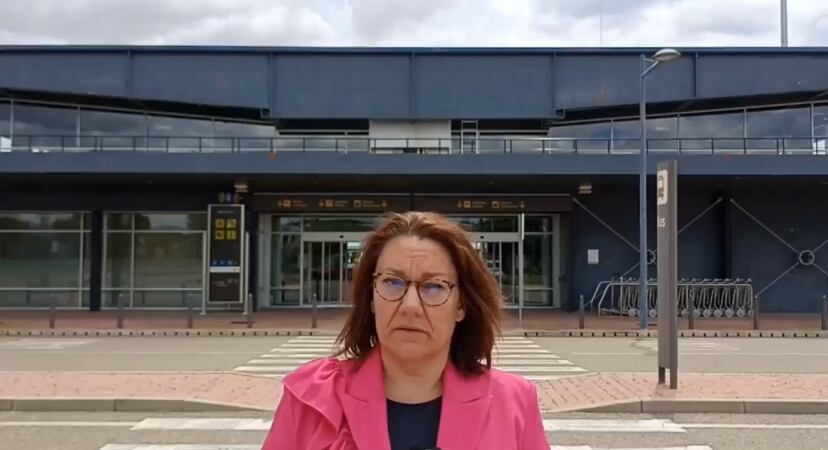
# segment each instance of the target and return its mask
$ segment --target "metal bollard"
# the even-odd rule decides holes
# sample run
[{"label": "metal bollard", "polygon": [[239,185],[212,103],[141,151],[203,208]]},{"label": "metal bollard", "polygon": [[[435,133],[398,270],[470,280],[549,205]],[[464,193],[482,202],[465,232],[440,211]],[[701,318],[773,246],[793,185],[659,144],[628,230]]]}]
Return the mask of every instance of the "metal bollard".
[{"label": "metal bollard", "polygon": [[50,301],[49,328],[54,330],[56,321],[56,297],[54,293],[50,293]]},{"label": "metal bollard", "polygon": [[821,327],[823,331],[828,331],[828,296],[823,295],[823,299],[821,319]]},{"label": "metal bollard", "polygon": [[193,326],[193,310],[192,305],[188,302],[187,301],[186,307],[187,323],[187,328],[192,330]]},{"label": "metal bollard", "polygon": [[116,298],[117,316],[116,322],[117,321],[116,325],[118,329],[123,329],[123,323],[124,319],[123,314],[122,293],[118,293]]},{"label": "metal bollard", "polygon": [[690,330],[695,330],[695,296],[688,293],[687,297],[688,319],[688,325]]},{"label": "metal bollard", "polygon": [[317,296],[315,292],[312,297],[312,307],[311,326],[312,330],[317,328]]},{"label": "metal bollard", "polygon": [[246,326],[248,329],[252,328],[253,323],[252,308],[253,293],[248,293],[247,302],[245,306],[246,312]]},{"label": "metal bollard", "polygon": [[754,330],[758,330],[759,328],[759,296],[755,294],[752,310],[753,308],[753,326]]},{"label": "metal bollard", "polygon": [[582,293],[579,297],[579,329],[584,329],[585,327],[585,315],[584,308],[585,310],[584,300],[584,296]]}]

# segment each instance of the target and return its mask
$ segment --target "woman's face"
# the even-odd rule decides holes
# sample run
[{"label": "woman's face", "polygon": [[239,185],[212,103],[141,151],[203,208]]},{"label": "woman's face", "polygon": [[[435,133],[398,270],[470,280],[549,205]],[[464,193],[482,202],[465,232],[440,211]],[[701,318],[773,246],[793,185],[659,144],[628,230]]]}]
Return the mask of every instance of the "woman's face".
[{"label": "woman's face", "polygon": [[[380,254],[375,271],[379,275],[375,280],[372,303],[379,340],[385,352],[389,352],[402,359],[415,359],[435,355],[448,350],[456,323],[463,319],[464,315],[459,296],[457,273],[447,250],[435,241],[411,236],[400,236],[389,241]],[[395,300],[393,292],[402,292],[409,281],[421,281],[419,295],[416,283],[410,283],[401,299]]]}]

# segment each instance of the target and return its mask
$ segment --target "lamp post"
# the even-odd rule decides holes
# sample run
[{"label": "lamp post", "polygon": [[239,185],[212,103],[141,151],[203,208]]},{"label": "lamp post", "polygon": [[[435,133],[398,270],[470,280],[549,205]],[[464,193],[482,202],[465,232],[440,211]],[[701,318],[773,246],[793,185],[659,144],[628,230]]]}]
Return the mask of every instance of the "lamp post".
[{"label": "lamp post", "polygon": [[648,269],[647,220],[647,186],[646,182],[647,174],[646,111],[646,88],[645,77],[660,64],[674,60],[681,55],[677,50],[666,48],[654,53],[650,59],[641,54],[642,66],[643,70],[640,77],[640,142],[641,146],[639,158],[639,230],[640,234],[639,247],[640,258],[639,263],[640,272],[639,283],[639,308],[641,330],[647,329],[649,309],[648,304]]}]

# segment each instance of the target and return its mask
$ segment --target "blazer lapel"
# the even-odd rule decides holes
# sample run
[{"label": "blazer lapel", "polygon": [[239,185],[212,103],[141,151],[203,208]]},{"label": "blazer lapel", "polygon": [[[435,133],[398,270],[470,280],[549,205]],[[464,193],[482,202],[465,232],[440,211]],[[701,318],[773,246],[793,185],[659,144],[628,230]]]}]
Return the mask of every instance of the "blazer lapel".
[{"label": "blazer lapel", "polygon": [[387,415],[382,365],[378,346],[365,359],[351,378],[342,400],[343,408],[353,439],[359,449],[382,450],[390,450],[390,441],[388,432]]},{"label": "blazer lapel", "polygon": [[463,377],[449,360],[445,370],[443,384],[443,403],[438,435],[438,446],[442,450],[464,450],[476,448],[489,415],[491,396],[489,392],[489,374],[485,373],[481,375],[472,377]]}]

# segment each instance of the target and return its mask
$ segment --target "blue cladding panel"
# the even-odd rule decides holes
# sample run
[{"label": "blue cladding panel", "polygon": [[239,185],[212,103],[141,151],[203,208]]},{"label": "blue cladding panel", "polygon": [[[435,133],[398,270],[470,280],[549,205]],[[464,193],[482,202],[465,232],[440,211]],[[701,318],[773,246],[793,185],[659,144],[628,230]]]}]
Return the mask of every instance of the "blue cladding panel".
[{"label": "blue cladding panel", "polygon": [[275,58],[276,76],[275,104],[272,113],[278,117],[303,118],[408,118],[410,113],[409,106],[409,56],[389,55],[330,55],[326,56],[306,55],[281,55]]},{"label": "blue cladding panel", "polygon": [[[555,61],[556,97],[556,109],[568,109],[620,104],[637,104],[639,100],[639,80],[642,69],[640,56],[558,56]],[[688,99],[693,97],[694,89],[692,59],[688,57],[683,57],[658,67],[647,76],[648,102]]]},{"label": "blue cladding panel", "polygon": [[551,56],[478,56],[456,55],[452,56],[417,56],[415,60],[416,80],[416,115],[423,118],[540,118],[549,117],[553,114],[552,99]]},{"label": "blue cladding panel", "polygon": [[12,53],[0,53],[0,87],[17,89],[84,94],[118,96],[125,96],[126,53],[82,53],[14,52]]},{"label": "blue cladding panel", "polygon": [[712,55],[700,57],[698,62],[699,74],[699,97],[707,97],[749,95],[820,90],[828,89],[828,80],[825,76],[828,71],[828,56],[816,56],[746,55],[742,56]]},{"label": "blue cladding panel", "polygon": [[133,63],[134,71],[133,96],[140,98],[228,106],[268,109],[267,55],[261,54],[223,54],[159,53],[157,54],[135,54]]}]

